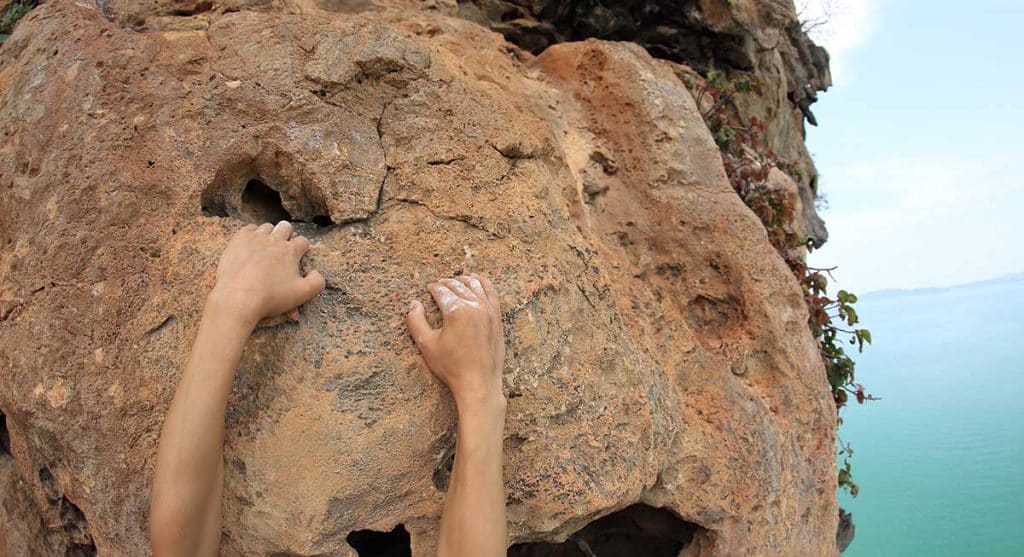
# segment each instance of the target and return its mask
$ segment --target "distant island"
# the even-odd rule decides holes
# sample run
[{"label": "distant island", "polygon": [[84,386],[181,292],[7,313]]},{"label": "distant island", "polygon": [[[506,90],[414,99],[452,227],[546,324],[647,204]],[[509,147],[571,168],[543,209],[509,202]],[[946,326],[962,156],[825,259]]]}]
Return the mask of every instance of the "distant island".
[{"label": "distant island", "polygon": [[942,287],[930,287],[910,289],[887,289],[872,291],[862,295],[861,298],[879,299],[910,295],[919,295],[939,293],[955,289],[979,287],[995,284],[1024,281],[1024,272],[1018,272],[993,278],[972,282]]}]

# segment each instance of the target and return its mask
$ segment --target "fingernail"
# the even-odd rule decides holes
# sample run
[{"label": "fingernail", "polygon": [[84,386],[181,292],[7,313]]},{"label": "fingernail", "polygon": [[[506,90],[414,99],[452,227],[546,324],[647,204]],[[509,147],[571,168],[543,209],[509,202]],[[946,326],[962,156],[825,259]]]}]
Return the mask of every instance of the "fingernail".
[{"label": "fingernail", "polygon": [[408,310],[408,313],[411,313],[416,307],[416,301],[414,300],[410,302]]}]

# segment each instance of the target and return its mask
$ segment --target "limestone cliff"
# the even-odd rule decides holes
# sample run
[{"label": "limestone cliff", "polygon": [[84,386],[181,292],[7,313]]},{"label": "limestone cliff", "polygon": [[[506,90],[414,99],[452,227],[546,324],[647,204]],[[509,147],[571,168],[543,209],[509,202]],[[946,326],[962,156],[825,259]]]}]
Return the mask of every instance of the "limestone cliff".
[{"label": "limestone cliff", "polygon": [[745,77],[758,85],[756,93],[735,97],[728,107],[742,123],[753,116],[765,123],[765,144],[785,161],[798,187],[803,210],[801,228],[817,247],[827,240],[827,231],[816,212],[817,172],[804,143],[804,120],[817,124],[810,107],[817,99],[817,93],[831,86],[828,53],[808,38],[801,25],[792,0],[619,0],[614,2],[525,0],[472,0],[459,3],[459,14],[502,33],[510,41],[536,53],[558,42],[591,38],[637,42],[655,57],[684,65],[683,71],[693,70],[703,75],[714,69],[732,78]]},{"label": "limestone cliff", "polygon": [[[656,59],[637,44],[591,40],[553,44],[536,57],[459,14],[455,2],[52,0],[31,11],[0,51],[0,534],[0,548],[12,554],[145,555],[149,485],[157,437],[222,246],[240,224],[286,216],[316,243],[307,260],[326,276],[328,290],[299,310],[299,318],[258,329],[244,353],[229,409],[223,550],[226,555],[369,555],[405,544],[417,555],[431,555],[452,455],[454,415],[446,390],[425,370],[401,322],[404,307],[431,278],[471,270],[489,274],[500,289],[508,338],[506,464],[512,555],[570,555],[584,544],[639,555],[819,555],[836,554],[835,413],[799,289],[762,227],[727,183],[719,153],[672,61]],[[793,141],[793,109],[778,109],[779,142]]]}]

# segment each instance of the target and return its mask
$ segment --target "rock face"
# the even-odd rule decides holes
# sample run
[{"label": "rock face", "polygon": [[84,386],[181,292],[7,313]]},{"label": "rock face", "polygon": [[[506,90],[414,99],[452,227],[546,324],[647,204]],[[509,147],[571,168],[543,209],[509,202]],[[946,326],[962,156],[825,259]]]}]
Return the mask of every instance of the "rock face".
[{"label": "rock face", "polygon": [[14,554],[146,555],[148,494],[157,438],[223,244],[242,223],[285,216],[317,242],[307,260],[327,278],[328,290],[302,308],[297,321],[278,321],[258,330],[246,347],[229,408],[222,552],[229,555],[371,555],[392,543],[409,543],[414,555],[432,555],[454,443],[454,413],[446,391],[423,366],[402,324],[404,308],[435,277],[471,270],[488,274],[500,288],[508,338],[506,464],[512,555],[555,555],[561,542],[633,547],[632,555],[826,555],[836,553],[835,414],[799,289],[759,223],[727,184],[719,154],[674,66],[631,44],[590,40],[553,45],[536,58],[475,23],[451,17],[455,5],[364,6],[344,2],[203,4],[204,10],[158,11],[175,3],[50,1],[29,13],[0,51],[0,433],[0,548]]},{"label": "rock face", "polygon": [[592,38],[637,42],[655,57],[683,64],[705,75],[710,69],[724,72],[729,78],[746,77],[758,85],[756,92],[735,97],[729,107],[742,123],[754,117],[765,123],[765,143],[788,163],[797,181],[803,209],[802,227],[817,247],[826,242],[827,232],[813,205],[817,194],[817,172],[804,143],[804,120],[817,124],[809,106],[816,101],[816,94],[831,86],[827,52],[812,42],[802,28],[792,1],[786,0],[607,0],[469,0],[459,3],[459,14],[502,33],[510,41],[538,54],[554,43]]},{"label": "rock face", "polygon": [[841,508],[839,510],[839,522],[837,530],[836,543],[838,549],[841,553],[849,546],[855,536],[855,527],[851,513]]}]

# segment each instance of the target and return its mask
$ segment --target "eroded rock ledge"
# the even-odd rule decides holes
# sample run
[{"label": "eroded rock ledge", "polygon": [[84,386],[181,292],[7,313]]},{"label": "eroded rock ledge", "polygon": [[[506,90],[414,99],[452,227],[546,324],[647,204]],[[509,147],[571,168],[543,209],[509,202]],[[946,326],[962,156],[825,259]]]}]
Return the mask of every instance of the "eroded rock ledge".
[{"label": "eroded rock ledge", "polygon": [[454,17],[454,3],[282,2],[50,1],[30,13],[0,51],[0,440],[0,546],[17,553],[146,554],[148,488],[157,437],[222,246],[242,222],[287,215],[319,243],[308,258],[326,277],[329,289],[302,309],[299,320],[261,329],[250,339],[237,377],[228,417],[224,554],[353,555],[360,544],[410,543],[414,555],[432,555],[451,453],[454,417],[446,392],[423,367],[402,325],[402,310],[430,278],[470,270],[485,272],[500,286],[508,335],[506,477],[513,551],[544,551],[542,544],[617,543],[602,526],[623,519],[657,546],[691,555],[831,554],[836,551],[834,412],[799,290],[756,219],[729,188],[716,147],[671,62],[657,60],[638,45],[591,40],[553,45],[534,58],[478,24]]},{"label": "eroded rock ledge", "polygon": [[654,57],[679,63],[705,76],[712,70],[722,71],[731,79],[743,76],[758,84],[758,91],[736,97],[729,107],[743,123],[753,116],[766,124],[766,146],[787,161],[801,198],[803,229],[818,247],[827,240],[827,232],[815,209],[819,175],[805,146],[804,120],[817,124],[810,107],[817,99],[817,93],[831,86],[828,53],[805,34],[791,1],[721,0],[623,0],[608,1],[460,0],[458,14],[500,32],[510,41],[537,55],[552,44],[593,38],[639,43]]}]

